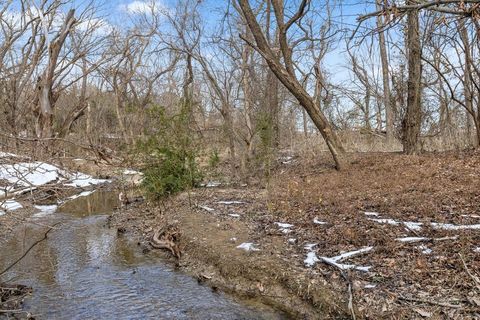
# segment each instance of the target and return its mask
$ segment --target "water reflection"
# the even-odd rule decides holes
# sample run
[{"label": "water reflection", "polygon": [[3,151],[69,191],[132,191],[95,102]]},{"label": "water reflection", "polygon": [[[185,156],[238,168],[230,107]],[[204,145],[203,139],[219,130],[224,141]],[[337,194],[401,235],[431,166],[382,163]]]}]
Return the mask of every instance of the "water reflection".
[{"label": "water reflection", "polygon": [[48,239],[40,244],[6,276],[16,281],[33,287],[35,293],[26,301],[25,308],[39,319],[148,319],[152,318],[169,319],[278,319],[278,315],[269,311],[254,309],[241,305],[222,295],[214,293],[209,289],[198,285],[195,280],[176,272],[161,262],[160,258],[153,252],[147,256],[143,254],[140,247],[126,237],[118,236],[115,231],[105,227],[106,216],[95,214],[108,212],[115,203],[116,195],[98,192],[84,198],[79,198],[61,207],[60,212],[41,219],[35,219],[32,223],[18,229],[16,235],[1,251],[0,268],[4,267],[26,250],[35,240],[42,238],[46,229],[44,225],[62,221],[61,225],[49,234]]}]

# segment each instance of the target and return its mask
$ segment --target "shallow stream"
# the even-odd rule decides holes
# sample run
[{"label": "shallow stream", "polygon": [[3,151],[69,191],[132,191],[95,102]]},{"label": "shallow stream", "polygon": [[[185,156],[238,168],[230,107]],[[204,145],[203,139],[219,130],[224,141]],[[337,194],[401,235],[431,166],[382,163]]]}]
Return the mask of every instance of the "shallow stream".
[{"label": "shallow stream", "polygon": [[117,202],[116,194],[98,191],[90,195],[67,202],[54,213],[33,217],[29,223],[19,227],[10,241],[0,249],[0,271],[17,258],[37,240],[42,238],[48,226],[61,222],[48,234],[48,238],[35,247],[26,257],[2,278],[3,281],[31,286],[34,293],[26,299],[23,307],[37,319],[282,319],[281,315],[267,308],[246,304],[220,293],[213,292],[210,288],[199,285],[195,279],[174,270],[154,251],[144,254],[141,248],[134,240],[107,227],[107,219]]}]

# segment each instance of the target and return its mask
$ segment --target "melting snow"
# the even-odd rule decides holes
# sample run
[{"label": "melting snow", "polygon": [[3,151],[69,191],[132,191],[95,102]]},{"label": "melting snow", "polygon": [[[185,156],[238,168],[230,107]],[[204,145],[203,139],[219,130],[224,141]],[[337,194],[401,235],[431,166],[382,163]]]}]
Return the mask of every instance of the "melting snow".
[{"label": "melting snow", "polygon": [[216,203],[221,204],[227,205],[238,204],[243,204],[246,202],[238,201],[219,201]]},{"label": "melting snow", "polygon": [[11,153],[5,152],[0,152],[0,158],[11,157],[19,157],[16,155]]},{"label": "melting snow", "polygon": [[365,212],[363,213],[367,216],[379,216],[379,213],[375,212]]},{"label": "melting snow", "polygon": [[423,237],[405,237],[401,238],[396,238],[395,240],[402,242],[416,242],[430,240],[429,238]]},{"label": "melting snow", "polygon": [[52,214],[53,213],[57,210],[58,206],[56,205],[35,205],[34,207],[39,210],[41,211],[33,215],[33,217],[41,217]]},{"label": "melting snow", "polygon": [[367,284],[363,287],[366,289],[369,289],[376,288],[376,285],[372,284]]},{"label": "melting snow", "polygon": [[322,225],[327,224],[326,222],[318,220],[318,218],[314,218],[313,222],[314,224],[318,224]]},{"label": "melting snow", "polygon": [[313,267],[316,263],[320,261],[317,257],[315,253],[316,252],[310,251],[312,252],[308,252],[307,255],[306,259],[304,261],[305,266],[309,267]]},{"label": "melting snow", "polygon": [[431,254],[432,252],[432,250],[425,245],[421,245],[416,247],[421,250],[423,254]]},{"label": "melting snow", "polygon": [[304,249],[307,250],[311,251],[313,248],[314,247],[318,244],[316,243],[307,243],[309,244],[305,244]]},{"label": "melting snow", "polygon": [[246,251],[258,251],[261,249],[255,248],[256,245],[252,243],[243,243],[236,247],[236,248],[245,250]]},{"label": "melting snow", "polygon": [[238,214],[228,214],[229,216],[237,218],[241,216]]},{"label": "melting snow", "polygon": [[456,230],[475,229],[480,229],[480,224],[468,225],[457,225],[445,223],[434,223],[432,222],[431,224],[433,228],[437,229],[452,230]]},{"label": "melting snow", "polygon": [[480,253],[480,247],[476,247],[474,250],[474,252],[479,253]]},{"label": "melting snow", "polygon": [[143,173],[135,170],[127,169],[123,171],[123,174],[126,175],[143,175]]},{"label": "melting snow", "polygon": [[27,187],[32,186],[40,186],[55,181],[73,180],[65,185],[70,186],[85,187],[90,185],[103,183],[109,180],[95,179],[88,175],[81,173],[70,173],[53,165],[41,162],[33,162],[31,163],[22,163],[2,165],[0,168],[0,178],[8,181],[13,185],[11,189],[18,185]]},{"label": "melting snow", "polygon": [[293,231],[289,228],[292,228],[293,226],[292,224],[276,222],[274,223],[280,227],[280,231],[282,231],[282,233],[287,234]]},{"label": "melting snow", "polygon": [[422,227],[423,223],[407,221],[408,222],[397,221],[393,219],[387,218],[382,219],[376,218],[369,218],[369,220],[379,223],[383,224],[398,225],[404,225],[409,229],[411,229],[417,231],[421,230],[421,225]]},{"label": "melting snow", "polygon": [[323,261],[327,263],[335,266],[340,269],[344,270],[351,269],[355,269],[359,271],[368,272],[371,266],[359,266],[351,264],[346,264],[338,263],[344,260],[350,258],[357,255],[371,251],[374,247],[364,247],[364,248],[350,252],[346,252],[334,257],[323,257],[318,258],[315,253],[316,252],[311,251],[307,253],[307,258],[303,261],[307,267],[312,267],[316,262]]},{"label": "melting snow", "polygon": [[80,197],[83,197],[88,196],[94,193],[95,191],[93,190],[91,191],[84,191],[76,195],[74,195],[68,198],[70,200],[76,199]]},{"label": "melting snow", "polygon": [[199,205],[201,206],[197,206],[200,208],[205,210],[209,212],[214,212],[212,211],[216,210],[210,207],[206,206]]},{"label": "melting snow", "polygon": [[16,201],[12,199],[8,199],[10,200],[0,201],[0,206],[4,209],[8,211],[12,211],[23,208],[23,206],[19,203]]}]

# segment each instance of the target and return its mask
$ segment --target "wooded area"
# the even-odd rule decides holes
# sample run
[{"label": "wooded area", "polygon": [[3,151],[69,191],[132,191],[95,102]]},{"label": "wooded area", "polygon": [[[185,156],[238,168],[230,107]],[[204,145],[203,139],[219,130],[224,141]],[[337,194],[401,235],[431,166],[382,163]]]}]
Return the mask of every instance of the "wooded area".
[{"label": "wooded area", "polygon": [[[405,5],[377,2],[375,6],[366,4],[360,12],[341,13],[349,2],[273,1],[233,1],[217,5],[216,21],[204,21],[201,1],[179,1],[175,7],[168,8],[157,2],[137,2],[137,7],[126,8],[121,12],[124,23],[118,26],[105,17],[108,6],[93,1],[74,8],[74,1],[6,1],[1,8],[1,50],[0,61],[2,97],[2,145],[19,147],[24,140],[49,141],[67,138],[86,145],[102,146],[108,140],[125,149],[155,130],[149,111],[158,107],[170,115],[178,112],[182,99],[190,101],[188,131],[220,151],[227,148],[233,163],[242,163],[244,172],[260,149],[274,151],[300,143],[304,137],[321,135],[339,170],[349,162],[347,151],[359,151],[351,145],[360,137],[371,135],[384,147],[368,150],[397,151],[396,141],[400,141],[406,154],[477,147],[480,135],[478,43],[478,1],[433,1],[426,3],[409,2]],[[344,68],[343,78],[336,77],[330,61],[335,61],[335,68]]]},{"label": "wooded area", "polygon": [[[213,287],[261,301],[296,318],[418,318],[475,319],[480,316],[479,244],[480,215],[480,0],[377,0],[373,1],[327,0],[137,0],[133,1],[59,0],[0,0],[0,240],[27,220],[52,216],[77,198],[95,196],[113,212],[105,222],[117,237],[133,234],[144,255],[155,249],[167,249],[175,259],[175,265]],[[27,287],[0,283],[0,294],[22,296],[13,303],[0,302],[0,313],[22,312],[19,301],[30,292]],[[1,264],[5,274],[17,268],[30,250],[56,231],[48,219],[46,235],[9,266]]]}]

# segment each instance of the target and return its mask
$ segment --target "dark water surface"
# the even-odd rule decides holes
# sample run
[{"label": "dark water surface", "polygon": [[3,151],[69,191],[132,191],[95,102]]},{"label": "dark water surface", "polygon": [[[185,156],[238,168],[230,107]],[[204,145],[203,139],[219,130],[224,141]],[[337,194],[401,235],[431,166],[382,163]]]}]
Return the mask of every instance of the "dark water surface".
[{"label": "dark water surface", "polygon": [[24,284],[33,287],[33,295],[25,300],[25,309],[38,319],[283,319],[281,315],[262,307],[246,305],[222,294],[214,293],[207,287],[198,285],[197,281],[172,269],[154,252],[143,254],[140,247],[132,240],[127,237],[117,235],[116,230],[107,228],[106,223],[107,215],[116,203],[116,194],[97,191],[91,195],[73,200],[60,207],[56,213],[42,217],[33,218],[29,224],[19,227],[11,241],[0,249],[0,270],[8,265],[19,256],[35,241],[42,238],[47,226],[62,220],[62,223],[49,233],[47,240],[42,242],[31,251],[28,256],[2,279],[15,283]]}]

